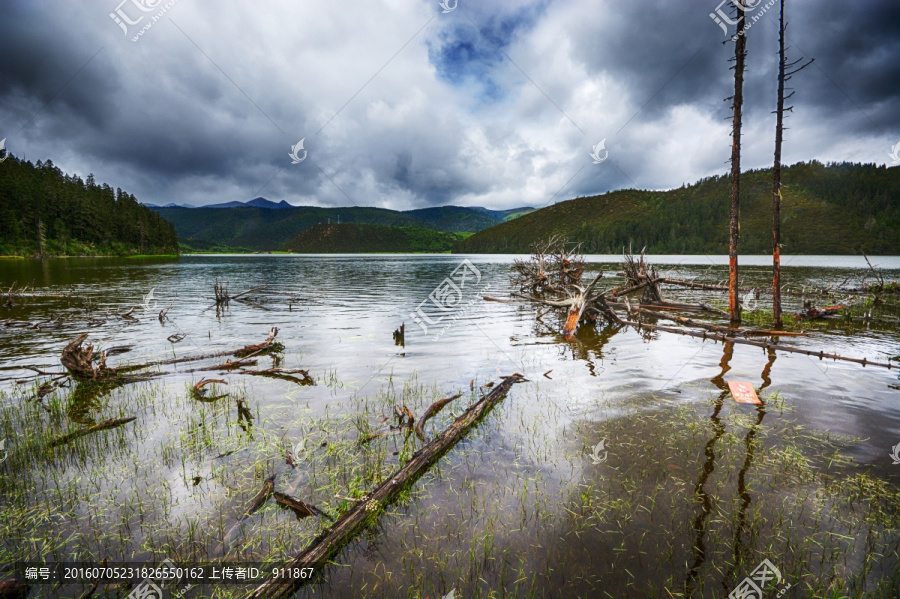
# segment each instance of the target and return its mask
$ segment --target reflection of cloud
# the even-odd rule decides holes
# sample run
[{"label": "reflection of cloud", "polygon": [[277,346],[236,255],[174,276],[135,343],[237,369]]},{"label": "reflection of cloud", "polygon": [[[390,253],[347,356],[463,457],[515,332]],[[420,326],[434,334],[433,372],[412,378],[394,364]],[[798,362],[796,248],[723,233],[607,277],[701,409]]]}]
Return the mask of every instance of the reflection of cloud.
[{"label": "reflection of cloud", "polygon": [[[590,144],[602,138],[615,147],[615,168],[586,169],[560,193],[559,200],[625,186],[668,188],[725,170],[729,149],[727,117],[731,83],[727,60],[732,50],[707,16],[712,5],[660,2],[605,2],[601,11],[587,1],[471,4],[446,16],[436,1],[386,6],[359,0],[350,10],[320,3],[282,3],[263,10],[233,3],[213,9],[201,3],[177,4],[139,47],[125,40],[103,12],[84,4],[13,3],[5,6],[0,32],[0,122],[10,123],[18,144],[31,160],[50,158],[62,169],[125,188],[145,202],[199,204],[251,198],[277,172],[262,194],[296,204],[347,205],[342,189],[356,204],[403,208],[440,204],[479,205],[498,208],[543,204],[589,161]],[[899,130],[900,64],[891,59],[900,49],[900,4],[887,2],[816,4],[801,0],[792,5],[791,39],[794,53],[817,57],[816,63],[792,81],[797,90],[785,161],[817,159],[886,162],[884,132]],[[770,165],[775,62],[775,24],[765,17],[754,25],[747,44],[755,67],[747,73],[743,165],[752,169]],[[316,159],[283,171],[284,149],[306,133]],[[669,24],[663,31],[647,30],[650,18]],[[79,73],[78,68],[102,46],[103,51]]]}]

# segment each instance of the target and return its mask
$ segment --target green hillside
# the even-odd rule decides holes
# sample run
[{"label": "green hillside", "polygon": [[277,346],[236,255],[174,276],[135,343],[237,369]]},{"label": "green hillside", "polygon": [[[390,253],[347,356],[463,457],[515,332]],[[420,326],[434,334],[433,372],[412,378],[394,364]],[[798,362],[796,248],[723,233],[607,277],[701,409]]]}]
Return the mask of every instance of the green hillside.
[{"label": "green hillside", "polygon": [[299,233],[318,224],[336,223],[339,218],[342,223],[368,223],[395,226],[424,226],[419,220],[395,211],[377,208],[339,208],[296,207],[277,210],[251,207],[230,208],[155,208],[156,212],[174,225],[180,242],[192,248],[203,250],[219,248],[237,248],[252,251],[268,251],[277,250]]},{"label": "green hillside", "polygon": [[[668,191],[623,190],[562,202],[479,232],[458,243],[453,250],[460,253],[529,253],[532,242],[559,233],[584,244],[584,251],[590,253],[619,253],[627,245],[639,249],[646,246],[649,253],[728,253],[730,180],[725,175],[706,179],[690,186]],[[824,165],[814,161],[787,167],[783,173],[782,236],[784,254],[900,254],[900,168],[845,163]],[[771,252],[772,184],[771,169],[746,172],[741,181],[741,233],[740,250],[743,254]]]},{"label": "green hillside", "polygon": [[464,234],[427,229],[419,227],[403,227],[349,223],[316,225],[304,231],[285,244],[282,249],[298,253],[366,253],[389,252],[405,253],[414,252],[445,252],[450,250],[454,244],[465,236]]},{"label": "green hillside", "polygon": [[516,214],[526,213],[529,208],[520,208],[513,211],[493,211],[480,208],[449,206],[412,210],[403,212],[386,209],[353,207],[337,208],[279,205],[258,198],[254,201],[280,207],[276,209],[243,205],[224,208],[151,207],[152,210],[173,224],[185,249],[210,250],[242,249],[246,251],[275,251],[299,233],[317,224],[355,223],[404,227],[415,227],[452,232],[476,232],[495,225]]},{"label": "green hillside", "polygon": [[455,232],[476,232],[490,227],[502,222],[502,218],[490,212],[465,207],[451,206],[442,206],[402,212],[419,220],[426,225],[439,230]]},{"label": "green hillside", "polygon": [[33,163],[9,156],[0,163],[0,255],[95,255],[178,254],[177,238],[173,226],[148,208],[139,204],[134,196],[105,184],[97,184],[91,174],[84,181],[76,175],[63,174],[51,161]]}]

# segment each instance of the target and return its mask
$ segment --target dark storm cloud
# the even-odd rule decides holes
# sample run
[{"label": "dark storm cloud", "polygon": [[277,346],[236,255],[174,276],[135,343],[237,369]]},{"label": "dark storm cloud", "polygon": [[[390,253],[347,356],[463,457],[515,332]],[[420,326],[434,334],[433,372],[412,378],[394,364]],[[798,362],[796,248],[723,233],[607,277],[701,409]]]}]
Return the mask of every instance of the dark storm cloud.
[{"label": "dark storm cloud", "polygon": [[[437,2],[216,4],[179,0],[135,43],[129,37],[165,5],[155,0],[129,0],[121,8],[131,18],[146,17],[126,35],[109,16],[119,4],[98,0],[84,3],[6,1],[0,7],[0,136],[15,155],[53,160],[59,167],[128,189],[145,202],[207,203],[264,196],[297,204],[370,205],[404,208],[443,204],[482,205],[500,208],[544,203],[621,187],[671,188],[726,169],[732,77],[729,60],[734,46],[708,15],[718,7],[715,1],[467,3],[444,15]],[[785,152],[788,160],[849,160],[885,162],[890,146],[900,138],[900,4],[886,0],[846,2],[789,1],[791,58],[815,57],[817,62],[794,78],[796,93]],[[777,40],[777,6],[771,7],[749,30],[743,164],[749,168],[768,166],[771,156]],[[310,158],[293,166],[287,153],[302,137]],[[588,153],[604,139],[609,159],[594,165]]]}]

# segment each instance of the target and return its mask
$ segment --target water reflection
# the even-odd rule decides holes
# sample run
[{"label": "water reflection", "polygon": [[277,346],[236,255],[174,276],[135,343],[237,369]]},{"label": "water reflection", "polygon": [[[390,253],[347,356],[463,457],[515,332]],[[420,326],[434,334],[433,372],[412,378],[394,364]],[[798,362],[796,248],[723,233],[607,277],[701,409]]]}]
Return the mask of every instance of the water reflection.
[{"label": "water reflection", "polygon": [[706,492],[705,487],[710,475],[715,469],[715,446],[727,430],[720,417],[725,398],[729,395],[729,390],[724,379],[725,374],[731,369],[730,363],[734,352],[734,343],[723,343],[723,354],[720,364],[720,372],[710,381],[721,391],[715,402],[715,406],[710,419],[713,425],[714,436],[706,443],[704,450],[705,458],[702,471],[699,477],[692,496],[700,499],[701,511],[693,522],[693,529],[696,536],[692,547],[693,563],[689,571],[684,585],[685,595],[692,596],[692,588],[707,556],[704,539],[706,531],[706,521],[711,513],[712,503],[710,495]]}]

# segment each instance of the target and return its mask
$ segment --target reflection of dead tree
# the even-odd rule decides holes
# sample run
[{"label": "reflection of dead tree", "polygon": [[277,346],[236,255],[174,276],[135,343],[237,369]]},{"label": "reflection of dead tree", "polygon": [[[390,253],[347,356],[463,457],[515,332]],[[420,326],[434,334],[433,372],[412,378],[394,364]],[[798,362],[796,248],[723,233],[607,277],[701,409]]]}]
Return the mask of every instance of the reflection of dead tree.
[{"label": "reflection of dead tree", "polygon": [[527,260],[515,260],[514,267],[516,274],[513,279],[513,284],[519,287],[520,291],[539,294],[544,292],[563,293],[569,286],[581,283],[585,265],[580,243],[576,244],[570,243],[562,235],[552,235],[548,240],[533,244],[533,255]]},{"label": "reflection of dead tree", "polygon": [[[320,571],[336,553],[352,539],[357,531],[377,517],[389,503],[406,490],[465,435],[469,429],[506,396],[513,384],[525,381],[524,377],[518,373],[505,378],[486,396],[471,406],[445,430],[413,455],[412,459],[368,494],[351,506],[334,524],[319,535],[296,557],[287,564],[287,569],[310,567]],[[299,587],[311,580],[307,579],[281,577],[270,579],[252,591],[246,598],[285,598],[293,595]]]}]

